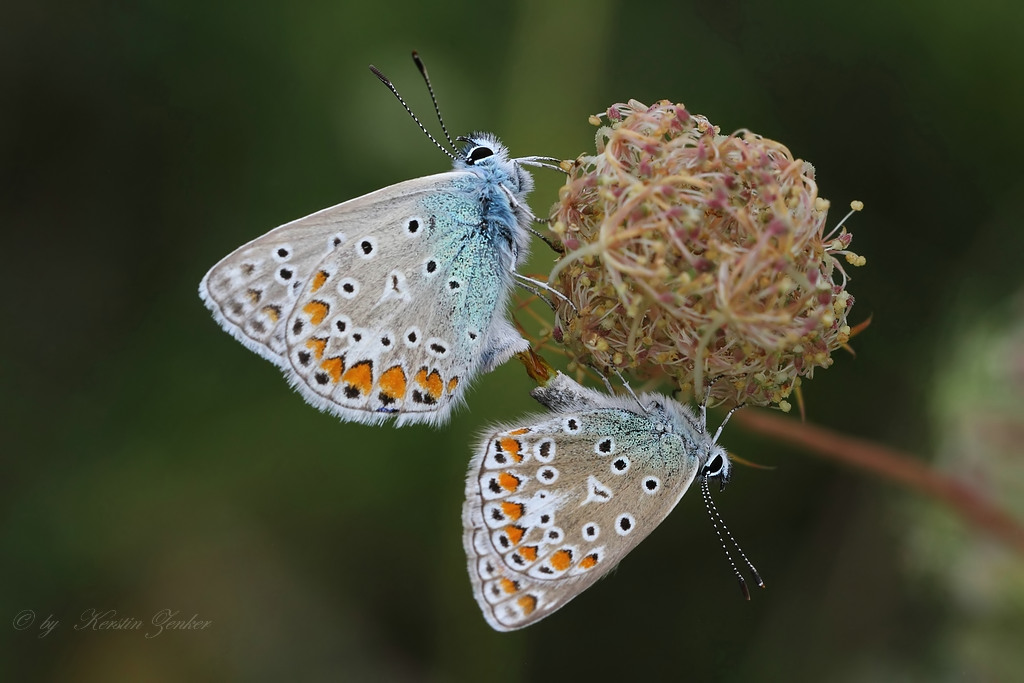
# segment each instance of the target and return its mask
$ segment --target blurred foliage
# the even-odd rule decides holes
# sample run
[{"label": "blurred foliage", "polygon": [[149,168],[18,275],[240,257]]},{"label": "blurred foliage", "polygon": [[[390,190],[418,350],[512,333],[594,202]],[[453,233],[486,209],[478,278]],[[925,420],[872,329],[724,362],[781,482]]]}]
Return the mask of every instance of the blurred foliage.
[{"label": "blurred foliage", "polygon": [[[1024,457],[1024,288],[1007,305],[980,315],[975,312],[962,313],[969,322],[948,350],[950,363],[937,373],[931,405],[939,439],[935,464],[974,486],[1019,519],[1024,519]],[[937,654],[957,675],[944,675],[939,680],[1012,680],[1024,673],[1024,652],[1018,646],[1024,639],[1024,564],[1019,555],[974,529],[965,528],[942,509],[912,501],[908,507],[912,522],[908,547],[911,572],[946,596],[946,606],[955,617],[936,636]]]},{"label": "blurred foliage", "polygon": [[[717,503],[769,586],[743,602],[696,495],[692,497],[611,576],[551,618],[523,632],[491,633],[472,600],[461,543],[462,480],[475,434],[489,422],[533,411],[526,374],[512,362],[478,381],[466,409],[443,431],[343,424],[308,407],[271,367],[219,330],[195,295],[201,274],[228,251],[277,224],[400,180],[443,170],[447,164],[366,68],[371,61],[391,77],[426,122],[430,102],[408,55],[413,48],[425,56],[452,131],[494,130],[515,153],[573,157],[594,147],[588,115],[627,98],[678,101],[727,130],[748,126],[814,163],[821,192],[838,207],[860,198],[867,207],[851,224],[868,265],[853,274],[858,314],[875,320],[848,357],[803,386],[811,421],[932,457],[955,471],[949,421],[974,406],[981,430],[1008,405],[958,352],[994,314],[1019,322],[1022,310],[1008,303],[1020,288],[1022,137],[1013,133],[1024,102],[1023,4],[1008,2],[811,3],[583,2],[469,3],[140,2],[24,3],[7,7],[0,32],[0,212],[16,294],[8,299],[0,374],[3,454],[0,614],[11,624],[0,642],[0,676],[5,680],[520,680],[576,664],[611,680],[633,675],[711,680],[1009,680],[1022,672],[1009,635],[1023,633],[1018,557],[1005,557],[1016,586],[997,609],[942,575],[947,561],[970,578],[987,551],[968,529],[900,489],[728,429],[723,442],[741,456],[778,467],[770,472],[741,468]],[[143,632],[74,630],[83,611],[111,609],[146,622],[162,608],[213,621],[211,628],[145,637]],[[970,461],[1020,495],[1000,468],[1019,467],[1020,440],[991,455],[976,438]],[[541,214],[553,203],[561,177],[540,171],[532,207]],[[531,268],[543,274],[552,256],[537,242]],[[30,608],[38,621],[19,632],[15,615]],[[37,625],[50,613],[62,623],[44,638]],[[592,659],[597,644],[613,648],[607,661]]]}]

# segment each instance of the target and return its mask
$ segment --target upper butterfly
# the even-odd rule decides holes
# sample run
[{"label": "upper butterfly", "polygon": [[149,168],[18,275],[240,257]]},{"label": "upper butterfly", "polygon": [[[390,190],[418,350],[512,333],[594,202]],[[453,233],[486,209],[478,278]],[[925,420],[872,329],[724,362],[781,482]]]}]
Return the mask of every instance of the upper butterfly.
[{"label": "upper butterfly", "polygon": [[[531,213],[525,201],[534,181],[522,165],[548,166],[546,157],[509,158],[508,150],[489,132],[458,139],[466,145],[452,153],[430,138],[455,161],[451,171],[399,183],[280,226],[234,251],[214,266],[201,281],[198,293],[221,326],[254,352],[281,367],[291,384],[314,406],[351,422],[380,423],[394,415],[398,425],[421,422],[443,424],[477,373],[489,371],[529,345],[506,320],[505,307],[516,273],[528,253]],[[394,86],[375,69],[375,73],[405,105]]]}]

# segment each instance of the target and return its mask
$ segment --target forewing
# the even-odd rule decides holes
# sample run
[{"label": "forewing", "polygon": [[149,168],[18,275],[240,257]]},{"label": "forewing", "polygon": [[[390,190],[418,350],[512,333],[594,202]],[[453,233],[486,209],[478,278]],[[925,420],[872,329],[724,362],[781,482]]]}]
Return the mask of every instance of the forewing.
[{"label": "forewing", "polygon": [[294,382],[310,402],[348,419],[376,423],[393,414],[402,422],[443,422],[475,374],[527,346],[504,319],[504,307],[509,293],[514,256],[506,244],[493,242],[482,224],[482,208],[472,185],[475,176],[451,173],[452,178],[437,182],[428,194],[394,199],[373,208],[374,231],[353,232],[349,240],[318,264],[300,292],[285,330],[288,366]]},{"label": "forewing", "polygon": [[499,430],[483,441],[471,463],[463,514],[465,547],[475,596],[490,626],[501,631],[518,629],[543,619],[586,589],[612,568],[671,512],[696,475],[698,458],[686,453],[678,435],[658,432],[651,417],[620,408],[602,408],[568,413],[551,413],[517,428]]},{"label": "forewing", "polygon": [[509,330],[503,316],[511,280],[512,254],[487,240],[487,232],[480,229],[482,211],[472,183],[479,181],[472,173],[448,172],[400,183],[282,226],[238,249],[214,267],[201,283],[200,293],[223,327],[252,349],[282,367],[291,382],[310,403],[350,421],[379,422],[394,414],[402,421],[442,422],[473,376],[493,355],[506,357],[526,346],[524,340]]},{"label": "forewing", "polygon": [[350,240],[352,233],[373,230],[373,210],[399,197],[415,197],[431,191],[437,182],[435,176],[404,182],[323,210],[278,227],[240,247],[217,263],[204,277],[200,284],[200,296],[222,327],[255,352],[278,365],[283,365],[285,353],[284,326],[293,309],[300,290],[321,260]]}]

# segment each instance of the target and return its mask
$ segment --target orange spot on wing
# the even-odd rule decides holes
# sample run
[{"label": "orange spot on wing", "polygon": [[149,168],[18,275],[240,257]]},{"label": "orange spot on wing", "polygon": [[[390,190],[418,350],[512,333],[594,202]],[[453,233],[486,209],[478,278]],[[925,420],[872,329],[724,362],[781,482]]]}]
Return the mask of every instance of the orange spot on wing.
[{"label": "orange spot on wing", "polygon": [[443,383],[440,375],[437,370],[431,371],[428,375],[426,367],[419,369],[414,379],[416,383],[426,391],[435,401],[441,398],[443,388]]},{"label": "orange spot on wing", "polygon": [[306,341],[305,348],[312,350],[318,360],[323,356],[327,343],[327,339],[313,337]]},{"label": "orange spot on wing", "polygon": [[507,578],[502,578],[499,582],[502,588],[505,592],[510,594],[515,593],[518,589],[518,584],[515,582]]},{"label": "orange spot on wing", "polygon": [[579,567],[582,569],[589,569],[597,565],[598,561],[598,557],[595,553],[587,556],[580,562]]},{"label": "orange spot on wing", "polygon": [[447,389],[448,393],[452,393],[459,384],[459,377],[452,377],[447,384]]},{"label": "orange spot on wing", "polygon": [[303,312],[310,316],[310,322],[314,325],[320,325],[331,309],[327,303],[318,300],[314,300],[303,306]]},{"label": "orange spot on wing", "polygon": [[522,527],[511,525],[505,527],[504,531],[513,546],[518,544],[521,540],[526,530]]},{"label": "orange spot on wing", "polygon": [[345,372],[342,379],[346,384],[356,388],[361,394],[366,395],[370,393],[373,384],[372,365],[372,361],[362,361],[354,365]]},{"label": "orange spot on wing", "polygon": [[510,438],[502,438],[499,442],[502,451],[506,453],[516,462],[521,462],[523,458],[520,453],[521,449],[521,444],[518,440]]},{"label": "orange spot on wing", "polygon": [[516,436],[525,434],[530,432],[529,428],[520,428],[507,433],[511,436]]},{"label": "orange spot on wing", "polygon": [[311,292],[314,293],[322,287],[329,277],[329,272],[320,269],[314,276],[311,283]]},{"label": "orange spot on wing", "polygon": [[564,571],[570,567],[572,560],[572,554],[569,550],[563,549],[556,552],[551,556],[550,563],[553,568],[559,571]]},{"label": "orange spot on wing", "polygon": [[537,603],[537,599],[532,595],[527,595],[520,597],[517,601],[517,603],[523,611],[524,615],[529,615],[536,609]]},{"label": "orange spot on wing", "polygon": [[246,292],[252,304],[255,305],[261,300],[262,296],[262,291],[251,288]]},{"label": "orange spot on wing", "polygon": [[280,315],[280,308],[275,305],[267,305],[262,308],[261,312],[267,316],[271,321],[276,323],[279,319]]},{"label": "orange spot on wing", "polygon": [[524,512],[524,505],[520,503],[502,502],[501,507],[505,516],[514,521],[520,518]]},{"label": "orange spot on wing", "polygon": [[328,373],[334,383],[338,383],[340,381],[344,367],[344,360],[340,357],[333,357],[327,359],[319,366]]},{"label": "orange spot on wing", "polygon": [[538,550],[537,546],[525,546],[519,550],[520,556],[527,561],[532,562],[536,560],[538,554]]},{"label": "orange spot on wing", "polygon": [[502,472],[498,477],[498,484],[503,488],[511,492],[515,492],[518,488],[521,482],[519,478],[507,472]]},{"label": "orange spot on wing", "polygon": [[387,396],[394,399],[400,399],[404,397],[406,392],[407,382],[406,376],[402,367],[396,365],[384,371],[379,380],[380,389]]}]

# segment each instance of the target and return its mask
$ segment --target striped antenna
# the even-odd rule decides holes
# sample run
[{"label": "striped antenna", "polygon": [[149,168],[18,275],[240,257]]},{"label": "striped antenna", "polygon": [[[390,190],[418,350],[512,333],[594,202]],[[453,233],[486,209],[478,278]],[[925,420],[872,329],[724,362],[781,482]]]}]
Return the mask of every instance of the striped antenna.
[{"label": "striped antenna", "polygon": [[451,152],[443,147],[429,132],[414,113],[404,100],[397,89],[389,79],[378,69],[374,66],[370,64],[369,68],[380,81],[391,91],[424,134],[443,152],[453,160],[459,159]]}]

